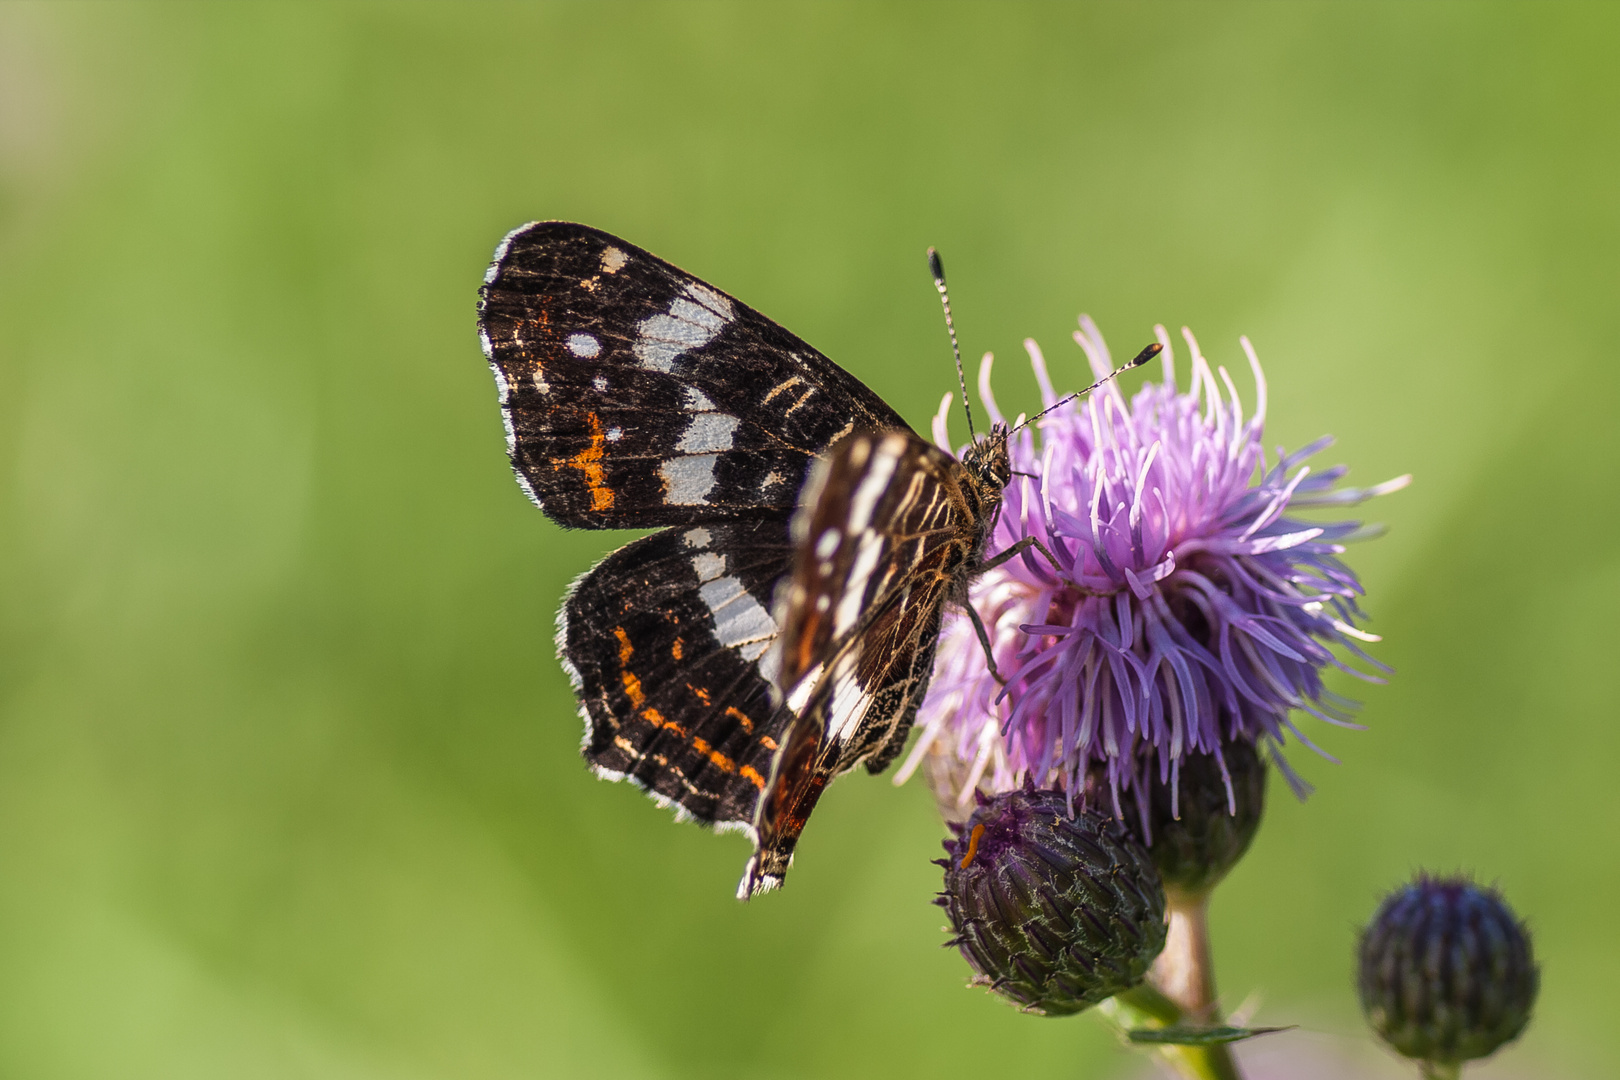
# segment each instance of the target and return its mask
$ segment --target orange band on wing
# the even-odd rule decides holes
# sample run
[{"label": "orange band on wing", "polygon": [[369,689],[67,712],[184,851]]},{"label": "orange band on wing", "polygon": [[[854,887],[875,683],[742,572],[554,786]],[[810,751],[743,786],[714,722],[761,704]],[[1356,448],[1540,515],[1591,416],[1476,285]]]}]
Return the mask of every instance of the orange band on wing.
[{"label": "orange band on wing", "polygon": [[634,651],[627,634],[622,627],[614,627],[614,633],[619,642],[618,656],[622,668],[621,677],[627,695],[630,699],[632,708],[639,708],[646,699],[639,678],[622,665],[627,664]]},{"label": "orange band on wing", "polygon": [[707,756],[712,764],[728,773],[736,771],[735,763],[727,756],[715,750],[705,740],[693,736],[692,747],[700,753]]},{"label": "orange band on wing", "polygon": [[654,726],[667,730],[682,738],[686,737],[686,731],[677,723],[666,720],[657,709],[649,707],[641,711],[641,716]]},{"label": "orange band on wing", "polygon": [[594,411],[587,414],[592,434],[590,446],[568,459],[552,459],[557,466],[572,466],[582,472],[586,485],[592,496],[592,510],[600,512],[612,508],[615,500],[614,492],[606,486],[602,462],[605,452],[606,437],[601,420]]},{"label": "orange band on wing", "polygon": [[[633,708],[639,708],[641,717],[654,726],[682,738],[687,738],[687,731],[677,723],[666,719],[655,707],[640,709],[646,698],[639,678],[627,669],[622,669],[621,677]],[[753,767],[744,764],[740,769],[733,759],[715,749],[703,738],[691,737],[691,746],[718,768],[727,773],[737,773],[763,791],[766,783],[764,777]],[[627,664],[634,653],[634,648],[624,627],[615,627],[613,632],[619,643],[618,656],[621,665]],[[726,714],[736,719],[745,731],[752,732],[754,721],[735,707],[727,707]],[[687,684],[689,688],[705,705],[709,704],[709,696],[706,690]],[[777,747],[775,741],[766,736],[761,736],[759,742],[771,751]]]}]

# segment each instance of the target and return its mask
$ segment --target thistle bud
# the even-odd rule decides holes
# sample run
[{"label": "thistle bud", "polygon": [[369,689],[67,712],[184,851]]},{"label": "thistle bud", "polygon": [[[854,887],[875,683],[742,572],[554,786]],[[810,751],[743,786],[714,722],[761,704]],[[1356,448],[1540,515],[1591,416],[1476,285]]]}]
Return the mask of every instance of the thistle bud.
[{"label": "thistle bud", "polygon": [[1375,1032],[1401,1055],[1440,1066],[1454,1067],[1461,1062],[1486,1056],[1521,1034],[1530,1017],[1539,982],[1528,931],[1497,892],[1460,877],[1444,879],[1423,875],[1389,895],[1360,939],[1358,988],[1363,1011]]},{"label": "thistle bud", "polygon": [[[1148,767],[1145,792],[1139,787],[1121,793],[1120,805],[1125,826],[1148,848],[1168,893],[1191,897],[1208,895],[1246,853],[1258,828],[1264,809],[1266,767],[1252,742],[1241,740],[1223,743],[1221,757],[1197,752],[1186,754],[1169,783],[1161,782],[1156,770]],[[1087,803],[1104,810],[1112,806],[1106,775],[1095,769],[1088,777]]]},{"label": "thistle bud", "polygon": [[1029,1011],[1046,1015],[1072,1014],[1139,983],[1165,944],[1165,895],[1148,853],[1112,819],[1084,808],[1072,815],[1065,794],[1024,787],[984,801],[946,844],[945,888],[937,902],[946,909],[956,936],[952,940],[985,984]]}]

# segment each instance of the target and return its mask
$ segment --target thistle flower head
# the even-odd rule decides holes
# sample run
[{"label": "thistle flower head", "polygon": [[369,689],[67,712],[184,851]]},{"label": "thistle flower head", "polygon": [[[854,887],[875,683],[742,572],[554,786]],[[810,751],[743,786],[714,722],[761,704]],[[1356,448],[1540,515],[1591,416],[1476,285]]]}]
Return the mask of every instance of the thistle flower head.
[{"label": "thistle flower head", "polygon": [[1448,1066],[1485,1056],[1520,1035],[1530,1017],[1540,983],[1528,932],[1499,894],[1462,877],[1440,878],[1422,875],[1388,895],[1359,941],[1358,987],[1363,1011],[1376,1033],[1402,1056]]},{"label": "thistle flower head", "polygon": [[[1360,583],[1339,558],[1345,542],[1365,533],[1356,522],[1305,522],[1289,516],[1298,509],[1348,506],[1405,485],[1406,477],[1369,489],[1340,488],[1344,467],[1315,471],[1305,462],[1331,442],[1326,437],[1295,452],[1268,457],[1262,446],[1267,384],[1247,338],[1242,341],[1256,383],[1256,408],[1249,414],[1225,368],[1210,369],[1190,332],[1183,331],[1191,356],[1189,389],[1179,389],[1169,335],[1158,327],[1164,380],[1146,384],[1129,402],[1114,383],[1053,410],[1011,439],[1012,479],[987,549],[991,556],[1028,536],[1038,539],[1055,561],[1033,548],[976,580],[970,598],[989,631],[1003,687],[992,677],[970,620],[953,612],[940,639],[932,690],[918,715],[923,732],[899,780],[926,758],[949,815],[960,820],[975,790],[1007,791],[1026,781],[1077,793],[1095,765],[1105,773],[1118,815],[1120,790],[1145,787],[1151,771],[1175,793],[1181,764],[1189,753],[1212,754],[1235,811],[1224,753],[1235,739],[1266,747],[1297,792],[1308,790],[1276,752],[1289,735],[1310,746],[1289,715],[1298,709],[1331,724],[1351,727],[1353,703],[1324,688],[1321,670],[1334,665],[1375,683],[1378,675],[1356,671],[1334,654],[1337,648],[1384,672],[1358,645],[1376,639],[1358,629]],[[1076,337],[1099,377],[1112,368],[1108,350],[1094,324],[1084,317]],[[1048,408],[1057,400],[1038,347],[1025,342]],[[989,389],[989,355],[980,370],[980,389],[994,421],[1002,420]],[[934,423],[935,440],[947,448],[944,407]]]},{"label": "thistle flower head", "polygon": [[[1213,755],[1194,752],[1185,757],[1175,787],[1160,781],[1157,775],[1149,775],[1144,785],[1119,794],[1124,827],[1149,850],[1171,902],[1207,896],[1245,854],[1258,829],[1263,813],[1267,769],[1252,743],[1244,740],[1226,742],[1220,764]],[[1095,762],[1087,779],[1086,802],[1106,806],[1114,796],[1107,788],[1107,770]]]},{"label": "thistle flower head", "polygon": [[1166,942],[1165,895],[1150,857],[1116,821],[1087,808],[1072,812],[1065,793],[1024,787],[985,800],[946,843],[944,890],[937,901],[947,910],[957,945],[982,982],[1028,1011],[1048,1015],[1069,1015],[1140,983]]}]

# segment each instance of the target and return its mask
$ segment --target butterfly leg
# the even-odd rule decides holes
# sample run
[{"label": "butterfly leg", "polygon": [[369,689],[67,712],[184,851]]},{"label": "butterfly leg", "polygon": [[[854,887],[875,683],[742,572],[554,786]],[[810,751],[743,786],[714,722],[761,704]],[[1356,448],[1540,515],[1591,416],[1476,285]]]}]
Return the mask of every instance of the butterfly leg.
[{"label": "butterfly leg", "polygon": [[1022,538],[1000,553],[979,565],[977,572],[983,572],[1000,566],[1033,547],[1042,553],[1060,575],[1067,576],[1069,571],[1061,565],[1047,548],[1037,537],[1030,535]]},{"label": "butterfly leg", "polygon": [[989,671],[998,684],[1005,686],[1007,680],[1001,676],[997,668],[987,630],[973,605],[970,602],[964,605],[978,637],[984,652]]},{"label": "butterfly leg", "polygon": [[[1067,576],[1067,571],[1037,537],[1030,535],[1022,538],[1005,550],[979,565],[976,572],[981,573],[1002,565],[1033,547],[1041,552],[1060,575]],[[980,617],[971,603],[966,603],[966,608],[984,652],[989,671],[999,684],[1005,686],[1007,680],[1000,675],[995,662],[989,637]]]}]

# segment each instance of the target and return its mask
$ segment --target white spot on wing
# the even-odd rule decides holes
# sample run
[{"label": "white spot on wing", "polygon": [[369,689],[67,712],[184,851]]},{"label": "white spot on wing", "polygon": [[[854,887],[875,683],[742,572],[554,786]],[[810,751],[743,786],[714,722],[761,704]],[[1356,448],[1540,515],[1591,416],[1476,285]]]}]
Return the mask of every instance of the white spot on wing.
[{"label": "white spot on wing", "polygon": [[868,582],[878,562],[883,546],[882,538],[875,531],[868,529],[861,536],[855,560],[844,586],[835,615],[834,636],[841,636],[855,626],[860,617],[866,597]]},{"label": "white spot on wing", "polygon": [[588,359],[597,357],[601,351],[600,341],[592,335],[585,333],[575,333],[568,338],[566,343],[568,348],[575,356]]},{"label": "white spot on wing", "polygon": [[847,527],[850,532],[864,530],[869,526],[876,503],[890,482],[905,448],[905,438],[892,436],[887,438],[878,446],[875,458],[861,481],[851,502],[851,509]]},{"label": "white spot on wing", "polygon": [[[747,660],[754,661],[764,655],[777,634],[777,624],[737,577],[725,576],[726,559],[724,555],[703,550],[692,558],[692,566],[701,583],[699,593],[716,621],[715,636],[722,646],[734,649]],[[705,545],[708,539],[706,530],[694,529],[685,534],[690,543],[694,532],[702,532]]]},{"label": "white spot on wing", "polygon": [[604,273],[614,274],[626,264],[627,256],[622,250],[610,245],[603,252],[601,258],[601,267]]},{"label": "white spot on wing", "polygon": [[802,676],[787,695],[786,704],[797,715],[801,715],[811,695],[820,679],[823,668],[822,663],[817,663]]},{"label": "white spot on wing", "polygon": [[593,388],[599,393],[606,392],[608,385],[606,378],[601,375],[596,375],[593,380]]},{"label": "white spot on wing", "polygon": [[854,735],[872,700],[871,695],[862,688],[856,677],[856,658],[853,652],[846,652],[838,661],[832,674],[833,682],[831,709],[828,716],[827,735],[829,740],[840,742],[846,741]]},{"label": "white spot on wing", "polygon": [[631,349],[645,368],[668,373],[676,360],[687,352],[700,348],[712,340],[734,316],[732,304],[727,298],[692,280],[686,284],[672,302],[668,314],[653,315],[637,325],[638,337]]},{"label": "white spot on wing", "polygon": [[685,287],[685,292],[716,315],[724,322],[730,322],[735,316],[731,301],[725,296],[697,281],[691,281]]},{"label": "white spot on wing", "polygon": [[718,455],[709,454],[676,457],[665,461],[659,466],[659,474],[665,488],[665,502],[670,505],[707,505],[707,496],[716,483],[714,470]]},{"label": "white spot on wing", "polygon": [[694,414],[676,449],[680,453],[700,453],[729,450],[733,443],[733,434],[740,422],[735,416],[713,412]]},{"label": "white spot on wing", "polygon": [[707,581],[700,586],[699,592],[715,619],[715,637],[725,647],[734,649],[747,660],[754,661],[764,654],[777,634],[777,625],[764,608],[746,589],[738,578],[726,576]]},{"label": "white spot on wing", "polygon": [[717,407],[701,390],[694,386],[686,386],[684,396],[685,406],[689,411],[702,412],[715,411]]},{"label": "white spot on wing", "polygon": [[623,433],[621,427],[615,426],[608,429],[606,436],[607,441],[611,442],[615,442],[619,441]]},{"label": "white spot on wing", "polygon": [[765,681],[774,685],[780,672],[781,658],[779,651],[773,647],[774,641],[763,648],[756,662],[756,669]]},{"label": "white spot on wing", "polygon": [[726,565],[726,555],[710,552],[705,550],[691,559],[692,565],[699,578],[700,582],[710,582],[716,580],[725,573]]},{"label": "white spot on wing", "polygon": [[835,528],[829,528],[824,531],[817,541],[815,551],[818,558],[829,559],[838,548],[840,532]]},{"label": "white spot on wing", "polygon": [[682,536],[688,546],[700,549],[705,548],[712,542],[712,536],[706,528],[700,526],[689,530]]}]

